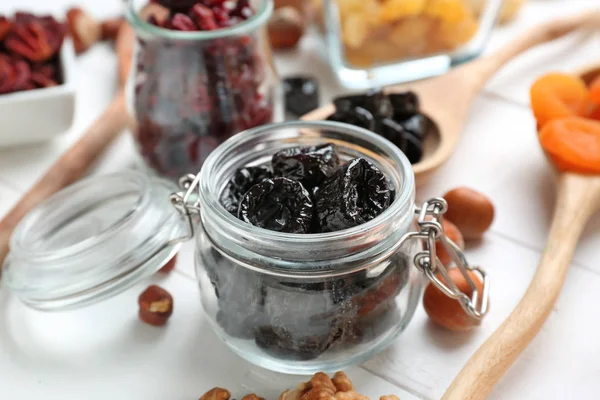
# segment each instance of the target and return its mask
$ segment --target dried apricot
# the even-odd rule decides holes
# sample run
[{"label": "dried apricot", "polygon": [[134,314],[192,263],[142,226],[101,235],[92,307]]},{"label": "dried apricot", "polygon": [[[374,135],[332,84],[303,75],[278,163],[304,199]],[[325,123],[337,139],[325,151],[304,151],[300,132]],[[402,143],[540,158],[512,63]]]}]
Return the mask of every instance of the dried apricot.
[{"label": "dried apricot", "polygon": [[579,117],[568,117],[570,118],[559,119],[548,122],[541,130],[539,134],[539,139],[542,146],[557,167],[561,170],[587,174],[600,174],[600,122]]},{"label": "dried apricot", "polygon": [[600,105],[600,75],[593,80],[589,86],[589,93],[590,99],[594,104],[599,105]]},{"label": "dried apricot", "polygon": [[427,4],[424,9],[425,14],[431,17],[438,18],[443,21],[449,23],[457,23],[469,19],[473,19],[473,15],[472,11],[463,0],[428,0]]},{"label": "dried apricot", "polygon": [[584,116],[588,105],[588,91],[584,81],[578,77],[566,74],[558,73],[550,73],[539,78],[532,86],[530,91],[531,105],[534,115],[540,127],[552,120],[568,117],[580,116]]},{"label": "dried apricot", "polygon": [[593,106],[589,109],[587,114],[586,115],[587,118],[595,120],[600,121],[600,105],[596,106]]}]

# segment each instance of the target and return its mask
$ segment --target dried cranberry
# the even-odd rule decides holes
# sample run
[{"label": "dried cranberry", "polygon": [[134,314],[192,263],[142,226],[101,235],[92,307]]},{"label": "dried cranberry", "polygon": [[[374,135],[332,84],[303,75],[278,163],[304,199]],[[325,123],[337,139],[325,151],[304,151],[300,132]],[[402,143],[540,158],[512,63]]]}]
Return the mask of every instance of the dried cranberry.
[{"label": "dried cranberry", "polygon": [[215,20],[215,16],[214,11],[200,3],[194,5],[190,11],[190,15],[200,29],[201,30],[208,31],[218,29],[217,21]]},{"label": "dried cranberry", "polygon": [[375,124],[376,122],[371,112],[361,107],[357,107],[347,110],[341,111],[337,111],[326,119],[332,121],[347,123],[353,125],[369,130],[373,131],[375,128]]},{"label": "dried cranberry", "polygon": [[250,4],[249,0],[238,0],[236,7],[231,11],[231,15],[235,17],[238,17],[244,20],[249,18],[254,15],[254,12]]},{"label": "dried cranberry", "polygon": [[8,34],[12,27],[13,23],[5,17],[4,16],[0,16],[0,41],[2,41],[6,36]]},{"label": "dried cranberry", "polygon": [[384,174],[374,165],[363,158],[358,158],[342,166],[330,177],[323,182],[315,191],[314,197],[317,216],[322,233],[342,230],[368,222],[383,212],[390,204],[391,192],[389,184]]},{"label": "dried cranberry", "polygon": [[30,87],[29,85],[31,78],[31,69],[28,63],[22,60],[18,60],[13,62],[13,67],[15,75],[15,79],[13,83],[12,91],[18,91],[25,90]]},{"label": "dried cranberry", "polygon": [[334,144],[330,143],[314,147],[294,147],[285,149],[278,152],[273,155],[272,160],[273,171],[276,176],[280,176],[299,181],[303,184],[305,188],[311,190],[332,174],[335,169],[339,164],[339,157],[336,148]]},{"label": "dried cranberry", "polygon": [[220,196],[220,203],[232,214],[236,216],[238,215],[239,203],[246,192],[255,185],[264,181],[264,180],[272,178],[272,173],[270,169],[264,166],[260,166],[256,167],[248,167],[237,170],[224,189]]},{"label": "dried cranberry", "polygon": [[268,179],[252,187],[244,196],[239,206],[238,217],[248,223],[269,230],[291,233],[308,233],[313,215],[313,205],[310,195],[300,182],[285,178],[279,178]]},{"label": "dried cranberry", "polygon": [[186,15],[181,13],[177,13],[168,21],[166,27],[173,30],[186,31],[195,31],[199,29],[194,22],[190,17]]},{"label": "dried cranberry", "polygon": [[11,59],[6,55],[0,54],[0,94],[8,93],[13,91],[15,77],[15,73],[12,64]]},{"label": "dried cranberry", "polygon": [[58,26],[58,24],[53,24],[36,20],[27,22],[17,23],[12,29],[5,39],[5,45],[8,50],[25,58],[30,61],[37,62],[45,61],[53,57],[59,50],[62,44],[64,34]]}]

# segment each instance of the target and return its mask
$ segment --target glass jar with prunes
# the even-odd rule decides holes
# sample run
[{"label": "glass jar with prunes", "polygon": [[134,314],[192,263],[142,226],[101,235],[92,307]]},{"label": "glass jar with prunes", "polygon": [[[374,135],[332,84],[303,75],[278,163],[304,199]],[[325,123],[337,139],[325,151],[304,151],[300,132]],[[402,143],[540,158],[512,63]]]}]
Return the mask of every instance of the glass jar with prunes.
[{"label": "glass jar with prunes", "polygon": [[[433,271],[444,270],[435,254],[435,243],[440,241],[465,269],[470,269],[459,249],[445,238],[440,222],[446,206],[442,199],[434,199],[415,209],[415,182],[410,162],[398,147],[381,136],[358,127],[336,122],[318,122],[291,122],[255,128],[237,135],[223,144],[209,156],[199,175],[186,176],[179,182],[184,190],[171,198],[176,208],[196,222],[196,270],[204,309],[218,335],[235,352],[249,361],[269,369],[290,373],[303,373],[339,369],[362,362],[391,343],[411,319],[419,300],[423,279],[419,269],[457,298],[463,297],[465,310],[479,319],[485,312],[485,293],[470,298],[445,284]],[[419,232],[413,232],[415,210],[418,215]]]},{"label": "glass jar with prunes", "polygon": [[198,171],[206,158],[219,144],[240,131],[272,122],[276,113],[274,109],[277,81],[267,37],[264,28],[273,8],[272,0],[238,0],[224,1],[202,0],[126,0],[127,18],[136,33],[136,51],[130,89],[130,110],[135,120],[134,135],[141,155],[147,166],[159,175],[173,180],[190,171]]}]

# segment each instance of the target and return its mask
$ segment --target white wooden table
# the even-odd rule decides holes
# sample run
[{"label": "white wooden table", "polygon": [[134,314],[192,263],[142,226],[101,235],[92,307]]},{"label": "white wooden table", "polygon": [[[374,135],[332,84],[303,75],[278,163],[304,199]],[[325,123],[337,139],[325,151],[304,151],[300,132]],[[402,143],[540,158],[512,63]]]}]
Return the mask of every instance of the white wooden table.
[{"label": "white wooden table", "polygon": [[[419,198],[440,194],[457,185],[467,185],[487,193],[497,205],[497,219],[483,242],[468,249],[468,257],[488,269],[493,283],[490,315],[479,330],[469,335],[448,333],[432,325],[420,307],[409,327],[388,350],[361,366],[347,371],[362,393],[376,399],[382,394],[397,393],[401,399],[439,399],[458,371],[480,344],[501,323],[521,297],[537,265],[542,250],[554,200],[553,180],[534,136],[534,122],[528,107],[528,88],[535,77],[550,70],[573,70],[600,60],[600,32],[586,35],[578,34],[527,53],[500,72],[473,105],[470,119],[456,154],[431,183],[419,192]],[[76,311],[50,314],[29,310],[0,288],[0,399],[90,400],[195,399],[214,385],[228,387],[237,398],[250,391],[274,400],[282,388],[294,385],[302,378],[278,375],[255,368],[231,353],[213,334],[201,309],[193,268],[191,246],[184,247],[176,271],[165,278],[155,278],[176,296],[175,312],[167,327],[161,330],[138,322],[136,298],[142,285],[102,303]],[[600,265],[600,217],[590,223],[577,252],[562,295],[552,315],[534,342],[493,392],[492,399],[600,399]],[[115,87],[114,56],[108,46],[99,45],[78,60],[79,78],[76,121],[71,132],[51,143],[0,151],[0,215],[4,214],[41,174],[68,147],[109,102]],[[536,22],[600,5],[599,0],[531,0],[514,23],[495,32],[488,52]],[[277,63],[282,76],[309,70],[321,80],[324,101],[341,92],[325,62],[314,52],[316,40],[307,36],[297,52],[277,55]],[[128,165],[133,161],[131,139],[126,134],[115,143],[93,173],[111,171]],[[72,0],[1,0],[0,13],[26,9],[62,14]],[[117,14],[121,3],[117,0],[87,1],[85,7],[99,17]]]}]

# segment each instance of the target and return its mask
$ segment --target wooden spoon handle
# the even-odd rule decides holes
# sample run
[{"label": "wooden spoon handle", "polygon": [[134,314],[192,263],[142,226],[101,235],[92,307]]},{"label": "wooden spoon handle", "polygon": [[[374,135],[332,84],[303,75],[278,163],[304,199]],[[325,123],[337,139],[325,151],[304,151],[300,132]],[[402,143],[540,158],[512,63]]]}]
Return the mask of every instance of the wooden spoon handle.
[{"label": "wooden spoon handle", "polygon": [[466,64],[454,70],[459,72],[468,68],[469,74],[477,78],[476,85],[479,89],[501,68],[512,59],[529,49],[538,45],[552,41],[579,29],[586,28],[591,28],[598,29],[600,26],[600,9],[595,9],[560,19],[557,19],[537,25],[506,44],[494,53],[490,55]]},{"label": "wooden spoon handle", "polygon": [[600,178],[589,178],[572,174],[565,174],[560,176],[558,184],[558,198],[546,248],[536,273],[530,285],[521,301],[505,321],[496,331],[479,349],[468,362],[446,392],[442,400],[464,400],[485,399],[494,386],[536,335],[552,310],[563,285],[578,240],[588,219],[598,207],[600,196]]}]

